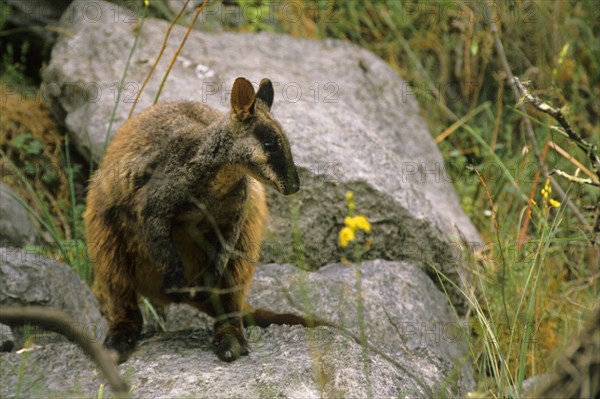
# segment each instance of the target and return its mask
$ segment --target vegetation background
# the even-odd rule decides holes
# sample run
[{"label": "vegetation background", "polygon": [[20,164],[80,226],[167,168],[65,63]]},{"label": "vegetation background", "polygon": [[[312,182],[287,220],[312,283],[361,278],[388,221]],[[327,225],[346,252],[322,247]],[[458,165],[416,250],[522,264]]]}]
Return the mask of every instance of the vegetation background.
[{"label": "vegetation background", "polygon": [[[571,1],[562,0],[434,1],[372,0],[229,0],[222,3],[235,4],[246,12],[239,21],[222,21],[226,29],[252,32],[269,31],[318,40],[333,38],[350,41],[377,54],[410,83],[434,138],[439,144],[463,208],[488,244],[468,259],[475,277],[473,292],[464,292],[470,301],[471,351],[475,360],[479,394],[500,397],[511,387],[520,390],[523,379],[552,371],[555,350],[562,347],[581,327],[584,319],[599,307],[600,245],[600,191],[597,186],[574,183],[556,174],[552,176],[566,194],[565,198],[547,184],[535,155],[536,148],[546,169],[595,177],[586,153],[562,132],[553,118],[527,105],[525,114],[514,97],[502,57],[506,57],[512,73],[526,83],[532,93],[562,110],[574,131],[597,146],[600,142],[600,8],[595,0]],[[13,28],[0,18],[1,61],[0,83],[18,85],[23,95],[19,100],[0,101],[1,161],[16,165],[19,171],[1,176],[18,194],[24,206],[35,217],[49,245],[32,249],[67,261],[89,282],[91,276],[80,219],[84,206],[85,182],[92,168],[70,150],[66,132],[51,118],[48,105],[37,100],[35,93],[41,81],[39,71],[50,55],[38,36],[43,27]],[[173,20],[175,15],[164,0],[149,0],[147,15]],[[504,53],[499,52],[491,21],[495,23]],[[534,142],[527,136],[527,118],[533,127]],[[2,17],[10,5],[1,1]],[[143,11],[143,0],[133,2]]]}]

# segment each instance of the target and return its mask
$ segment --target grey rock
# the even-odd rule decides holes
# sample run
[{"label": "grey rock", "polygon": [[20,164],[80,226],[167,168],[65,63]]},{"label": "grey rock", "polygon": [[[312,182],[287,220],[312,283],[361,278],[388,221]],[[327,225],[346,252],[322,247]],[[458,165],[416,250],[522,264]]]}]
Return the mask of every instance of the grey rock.
[{"label": "grey rock", "polygon": [[4,324],[0,324],[0,352],[10,352],[14,348],[15,340],[10,327]]},{"label": "grey rock", "polygon": [[[73,328],[81,329],[90,339],[103,340],[107,330],[107,324],[104,318],[100,314],[97,301],[87,284],[83,282],[69,266],[60,263],[24,249],[8,248],[0,248],[0,306],[42,306],[56,308],[63,310],[71,316],[76,323]],[[41,344],[57,340],[61,336],[35,329],[36,337],[35,343]],[[14,327],[13,332],[18,348],[23,344],[24,333],[22,327]]]},{"label": "grey rock", "polygon": [[[367,397],[370,393],[375,397],[408,397],[413,398],[462,397],[473,387],[472,372],[465,348],[460,324],[453,315],[447,302],[420,268],[404,262],[366,261],[362,266],[362,295],[364,299],[364,318],[369,346],[366,352],[347,332],[328,327],[308,329],[297,326],[272,326],[266,329],[251,327],[246,332],[252,347],[250,355],[230,364],[219,361],[211,349],[211,320],[205,317],[196,318],[197,311],[184,306],[176,306],[167,311],[165,319],[172,321],[170,331],[146,337],[120,370],[134,387],[135,397],[254,398],[284,397],[289,398],[352,398]],[[355,270],[339,264],[330,265],[314,273],[303,272],[289,265],[271,264],[259,267],[249,300],[252,305],[266,307],[272,310],[300,312],[309,309],[315,314],[340,324],[343,329],[360,337],[356,310],[357,298]],[[34,396],[37,391],[46,396],[82,395],[87,397],[96,395],[103,380],[75,344],[54,343],[28,353],[22,388]],[[17,364],[22,361],[22,354],[1,354],[0,371],[3,376],[0,396],[8,398],[15,396]]]},{"label": "grey rock", "polygon": [[[251,305],[281,312],[293,312],[299,314],[311,314],[334,323],[349,331],[356,337],[360,337],[360,320],[364,320],[364,333],[368,342],[419,376],[432,388],[447,384],[451,392],[463,392],[473,385],[473,374],[465,343],[466,325],[459,321],[451,310],[447,299],[435,286],[422,269],[407,262],[393,262],[382,260],[364,261],[359,269],[341,264],[328,265],[315,273],[307,273],[291,266],[272,264],[260,266],[249,299]],[[357,270],[361,272],[360,296],[357,286]],[[358,298],[362,298],[363,316],[359,314]]]},{"label": "grey rock", "polygon": [[24,208],[15,200],[16,194],[9,186],[4,183],[0,182],[0,246],[7,247],[21,247],[36,243],[39,238],[36,230]]},{"label": "grey rock", "polygon": [[[273,34],[209,33],[193,31],[164,85],[160,100],[193,99],[227,112],[229,106],[229,91],[236,76],[245,76],[256,84],[262,77],[269,77],[274,83],[276,94],[273,112],[289,135],[295,160],[301,170],[302,190],[292,201],[299,207],[299,221],[304,257],[309,267],[315,268],[338,261],[341,255],[336,245],[338,231],[342,227],[345,213],[344,193],[348,190],[355,192],[357,212],[367,214],[373,225],[373,244],[365,259],[407,260],[429,270],[430,263],[457,283],[461,280],[459,270],[463,260],[481,239],[460,207],[441,156],[422,119],[411,88],[378,57],[352,44],[334,40],[314,41]],[[157,56],[168,25],[165,21],[146,19],[124,81],[122,95],[116,103],[116,84],[121,80],[138,25],[114,20],[109,12],[103,12],[101,21],[90,23],[81,17],[81,4],[73,3],[61,20],[61,25],[69,34],[63,35],[54,48],[51,61],[43,73],[45,83],[42,92],[65,117],[65,124],[82,154],[96,161],[101,159],[105,141],[126,120],[134,99]],[[296,263],[291,236],[290,201],[270,191],[271,222],[263,253],[263,262]],[[135,109],[136,114],[151,105],[172,56],[185,31],[185,27],[175,26],[165,52]],[[449,286],[453,302],[460,308],[462,295]],[[116,105],[114,124],[108,122]],[[108,4],[98,0],[97,5],[106,9]]]},{"label": "grey rock", "polygon": [[[163,335],[141,346],[120,369],[122,374],[129,375],[135,397],[171,398],[176,397],[211,398],[273,398],[366,397],[368,388],[364,377],[360,348],[349,339],[320,328],[308,335],[302,328],[288,326],[256,331],[253,353],[231,364],[222,363],[212,355],[209,331],[182,331]],[[72,396],[95,397],[103,381],[80,349],[73,345],[55,343],[28,353],[21,384],[29,397],[57,397]],[[428,397],[399,371],[377,355],[372,355],[368,363],[373,373],[371,380],[371,391],[382,397],[393,397],[403,394],[416,398]],[[17,381],[16,367],[25,355],[11,353],[2,355],[0,366],[3,378],[0,393],[4,398],[14,398]],[[320,337],[328,334],[329,338],[323,341]],[[315,334],[320,340],[311,340]]]}]

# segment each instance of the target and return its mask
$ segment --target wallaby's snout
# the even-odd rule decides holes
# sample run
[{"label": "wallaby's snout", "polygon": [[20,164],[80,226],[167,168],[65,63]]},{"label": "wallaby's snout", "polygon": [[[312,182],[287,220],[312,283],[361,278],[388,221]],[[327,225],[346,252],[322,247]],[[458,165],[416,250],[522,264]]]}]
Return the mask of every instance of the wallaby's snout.
[{"label": "wallaby's snout", "polygon": [[289,172],[288,177],[285,183],[284,188],[283,195],[289,195],[297,193],[300,189],[300,181],[299,176],[297,170],[294,165]]}]

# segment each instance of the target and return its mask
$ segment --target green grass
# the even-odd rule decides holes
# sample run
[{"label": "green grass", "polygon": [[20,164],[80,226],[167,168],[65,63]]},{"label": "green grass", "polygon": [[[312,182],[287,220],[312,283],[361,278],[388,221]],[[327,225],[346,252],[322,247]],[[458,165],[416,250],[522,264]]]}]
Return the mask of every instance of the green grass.
[{"label": "green grass", "polygon": [[[8,194],[24,208],[36,223],[41,232],[41,239],[45,242],[28,246],[27,252],[33,254],[40,254],[55,259],[63,260],[74,268],[78,275],[87,282],[91,282],[91,268],[88,259],[86,245],[83,239],[82,214],[84,205],[76,200],[76,190],[74,182],[74,175],[80,166],[71,163],[67,138],[66,145],[63,152],[64,158],[59,161],[62,169],[65,174],[65,189],[56,195],[52,192],[61,182],[56,179],[38,179],[39,175],[27,173],[27,169],[18,170],[19,165],[27,168],[28,162],[19,162],[14,159],[21,154],[34,155],[36,159],[31,164],[36,168],[40,166],[40,159],[41,149],[32,154],[26,146],[21,147],[12,143],[7,143],[10,148],[10,154],[6,151],[0,149],[0,160],[3,164],[3,172],[8,172],[6,181],[21,193],[26,193],[23,197],[10,193]],[[49,199],[56,202],[50,204]],[[32,139],[32,143],[38,142]]]}]

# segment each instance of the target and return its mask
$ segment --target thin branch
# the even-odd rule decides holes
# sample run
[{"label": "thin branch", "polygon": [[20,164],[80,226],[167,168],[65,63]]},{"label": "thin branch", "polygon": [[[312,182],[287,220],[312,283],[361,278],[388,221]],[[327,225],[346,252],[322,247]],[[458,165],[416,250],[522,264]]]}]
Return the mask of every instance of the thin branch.
[{"label": "thin branch", "polygon": [[188,38],[190,33],[194,26],[199,16],[207,4],[209,0],[205,0],[203,4],[199,7],[194,16],[192,21],[189,25],[184,37],[181,42],[172,58],[172,59],[162,80],[154,100],[154,104],[157,103],[161,93],[164,85],[172,68],[180,53]]},{"label": "thin branch", "polygon": [[231,288],[224,289],[208,287],[204,286],[187,286],[179,288],[171,288],[164,291],[169,294],[172,293],[177,293],[188,294],[192,297],[199,293],[210,293],[216,295],[222,295],[244,291],[243,290],[247,287],[239,285]]},{"label": "thin branch", "polygon": [[548,144],[549,146],[566,159],[582,172],[588,176],[597,183],[600,184],[600,180],[590,171],[577,160],[570,154],[555,143],[549,140]]},{"label": "thin branch", "polygon": [[580,222],[580,223],[588,228],[591,228],[587,221],[583,215],[567,195],[560,185],[556,181],[556,180],[549,175],[546,170],[546,176],[550,179],[551,185],[554,190],[560,198],[562,202],[565,202]]},{"label": "thin branch", "polygon": [[[566,203],[573,213],[582,224],[587,226],[588,224],[585,218],[573,203],[559,184],[550,176],[542,159],[537,143],[531,122],[528,118],[524,118],[523,121],[525,128],[526,135],[535,158],[541,171],[541,173],[544,179],[549,178],[553,189],[557,194],[562,202]],[[515,82],[513,74],[505,54],[502,42],[499,36],[498,30],[493,17],[488,17],[490,29],[493,35],[495,46],[503,68],[508,80],[509,84],[513,91],[516,100],[519,98],[519,92]],[[525,115],[527,115],[527,111],[524,105],[518,102],[516,107]],[[487,7],[488,0],[482,0],[483,6]]]},{"label": "thin branch", "polygon": [[158,55],[143,83],[140,89],[137,94],[129,113],[128,120],[132,115],[140,97],[144,89],[153,73],[161,58],[166,48],[167,42],[172,30],[174,26],[180,18],[183,13],[186,9],[190,0],[186,0],[182,7],[180,11],[175,18],[171,23],[168,28],[160,50]]},{"label": "thin branch", "polygon": [[600,187],[600,184],[599,184],[588,178],[580,178],[576,176],[573,176],[563,171],[558,169],[554,169],[550,174],[556,174],[567,179],[568,180],[574,183],[582,185],[590,185],[598,187]]},{"label": "thin branch", "polygon": [[531,94],[528,91],[517,77],[515,77],[514,81],[520,93],[526,101],[537,109],[553,117],[562,127],[569,138],[576,143],[578,147],[586,153],[591,162],[592,168],[600,180],[600,158],[596,152],[595,146],[585,140],[573,130],[560,109],[551,106],[538,97]]},{"label": "thin branch", "polygon": [[122,379],[118,372],[115,362],[104,348],[94,340],[90,340],[81,330],[73,327],[76,323],[68,314],[61,310],[37,306],[30,306],[26,307],[0,307],[0,323],[10,325],[21,325],[28,323],[36,325],[48,330],[61,334],[71,341],[79,345],[83,350],[94,362],[102,372],[110,385],[115,395],[120,398],[128,398],[130,397],[128,384]]},{"label": "thin branch", "polygon": [[134,42],[130,50],[121,79],[117,88],[117,97],[114,105],[112,110],[104,140],[103,155],[105,154],[108,146],[109,140],[110,135],[115,118],[116,113],[124,86],[124,82],[128,71],[132,61],[133,55],[137,47],[139,40],[148,11],[149,4],[145,2],[143,13],[141,17],[141,21],[138,27],[134,40]]}]

